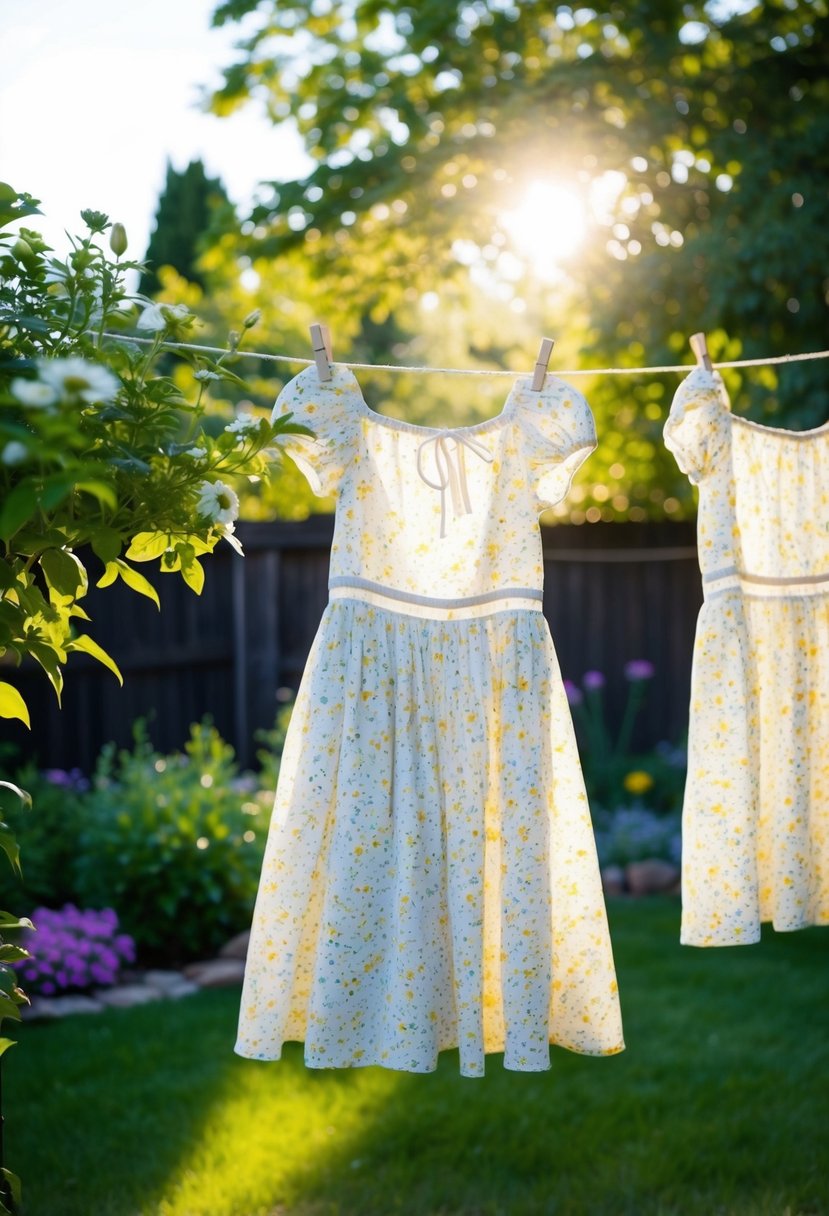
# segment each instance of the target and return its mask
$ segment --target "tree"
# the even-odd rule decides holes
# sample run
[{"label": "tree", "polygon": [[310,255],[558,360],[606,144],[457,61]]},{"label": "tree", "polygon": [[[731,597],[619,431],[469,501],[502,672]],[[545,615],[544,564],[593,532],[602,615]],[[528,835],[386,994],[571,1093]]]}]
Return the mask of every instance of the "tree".
[{"label": "tree", "polygon": [[150,266],[141,275],[140,292],[153,297],[160,289],[159,269],[164,266],[171,266],[184,278],[203,287],[205,283],[203,271],[198,266],[199,253],[214,220],[224,212],[225,222],[234,213],[221,180],[207,176],[201,159],[191,162],[183,172],[179,172],[168,161],[165,187],[159,200],[154,231],[151,235],[144,259]]},{"label": "tree", "polygon": [[[737,5],[640,0],[626,6],[427,0],[418,6],[396,0],[276,0],[266,7],[252,0],[226,0],[215,9],[214,24],[244,19],[250,34],[212,103],[219,114],[261,96],[275,122],[295,121],[316,166],[304,180],[272,183],[272,196],[252,210],[241,248],[258,261],[302,255],[356,311],[379,320],[427,291],[481,293],[481,275],[502,276],[503,253],[513,241],[503,219],[534,178],[564,183],[594,203],[584,250],[546,290],[535,281],[531,256],[524,255],[524,277],[514,282],[515,297],[530,301],[525,320],[564,317],[563,347],[578,348],[582,367],[689,361],[687,336],[704,328],[715,358],[796,352],[825,347],[829,251],[829,79],[825,71],[829,22],[825,0],[790,5],[782,0]],[[585,470],[584,505],[604,519],[676,514],[692,508],[690,489],[661,445],[661,429],[677,378],[597,379],[590,391],[602,446]],[[741,411],[771,423],[807,427],[829,417],[829,389],[820,363],[803,363],[726,379]],[[532,329],[524,366],[539,333]]]}]

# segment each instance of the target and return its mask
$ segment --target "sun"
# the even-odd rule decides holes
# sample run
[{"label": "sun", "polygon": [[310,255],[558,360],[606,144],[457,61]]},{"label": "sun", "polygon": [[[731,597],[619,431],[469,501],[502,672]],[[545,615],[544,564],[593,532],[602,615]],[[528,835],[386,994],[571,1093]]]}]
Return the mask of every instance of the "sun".
[{"label": "sun", "polygon": [[561,264],[577,252],[584,240],[587,228],[586,202],[575,190],[554,182],[537,180],[530,183],[517,207],[501,216],[503,225],[515,244],[516,250],[530,262],[534,271],[542,277],[557,277],[561,272]]}]

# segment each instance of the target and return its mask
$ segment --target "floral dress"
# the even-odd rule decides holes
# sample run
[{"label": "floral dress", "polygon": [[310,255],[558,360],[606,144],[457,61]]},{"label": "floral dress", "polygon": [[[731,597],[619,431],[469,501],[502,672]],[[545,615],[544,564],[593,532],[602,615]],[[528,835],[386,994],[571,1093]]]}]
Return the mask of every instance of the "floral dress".
[{"label": "floral dress", "polygon": [[285,1040],[302,1040],[310,1067],[378,1065],[414,1072],[432,1071],[441,1050],[458,1046],[462,1075],[483,1075],[485,1053],[502,1052],[507,1069],[534,1071],[550,1067],[550,1042],[577,1052],[608,1055],[623,1048],[616,980],[591,822],[567,700],[542,607],[543,565],[538,513],[565,496],[573,472],[595,446],[594,422],[584,398],[549,375],[541,393],[519,378],[498,417],[450,432],[392,420],[369,409],[350,370],[337,365],[326,384],[309,367],[285,387],[274,408],[313,428],[316,438],[292,438],[288,450],[318,494],[337,496],[329,597],[307,664],[287,736],[252,926],[235,1051],[251,1059],[278,1060]]},{"label": "floral dress", "polygon": [[759,425],[732,414],[720,375],[697,368],[679,387],[665,429],[665,440],[682,469],[699,488],[698,545],[705,600],[698,621],[693,660],[687,781],[683,814],[683,943],[704,946],[758,942],[762,922],[771,921],[778,931],[829,923],[829,424],[811,431],[793,432]]}]

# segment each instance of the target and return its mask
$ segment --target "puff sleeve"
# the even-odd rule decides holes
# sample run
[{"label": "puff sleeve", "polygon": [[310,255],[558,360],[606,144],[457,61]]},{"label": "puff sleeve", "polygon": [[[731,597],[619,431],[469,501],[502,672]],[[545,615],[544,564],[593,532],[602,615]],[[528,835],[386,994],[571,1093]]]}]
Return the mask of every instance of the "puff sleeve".
[{"label": "puff sleeve", "polygon": [[314,436],[287,435],[281,446],[302,472],[315,494],[322,497],[336,496],[347,468],[353,461],[357,429],[357,412],[355,407],[353,378],[347,368],[333,367],[331,381],[320,382],[314,366],[310,366],[283,387],[271,414],[272,421],[290,412],[292,421],[314,431]]},{"label": "puff sleeve", "polygon": [[586,399],[568,384],[548,375],[541,392],[532,392],[529,379],[520,387],[519,404],[525,463],[531,488],[534,492],[539,510],[555,505],[566,496],[575,472],[597,446],[595,423]]},{"label": "puff sleeve", "polygon": [[672,452],[682,472],[686,474],[692,483],[697,484],[712,471],[726,445],[729,424],[727,415],[730,411],[728,398],[719,372],[697,367],[689,374],[676,391],[663,432],[666,447]]}]

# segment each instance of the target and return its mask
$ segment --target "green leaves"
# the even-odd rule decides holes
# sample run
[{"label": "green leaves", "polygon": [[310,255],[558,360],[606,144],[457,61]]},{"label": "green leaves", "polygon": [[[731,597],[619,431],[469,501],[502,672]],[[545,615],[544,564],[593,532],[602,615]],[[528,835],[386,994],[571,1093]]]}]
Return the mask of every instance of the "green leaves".
[{"label": "green leaves", "polygon": [[23,875],[20,864],[19,847],[15,836],[7,823],[0,821],[0,848],[6,855],[14,872],[19,876]]},{"label": "green leaves", "polygon": [[11,719],[20,719],[28,728],[32,728],[27,706],[24,699],[17,689],[6,682],[0,682],[0,717]]},{"label": "green leaves", "polygon": [[113,672],[121,685],[123,685],[123,677],[116,663],[108,653],[88,635],[81,635],[66,643],[66,652],[84,652],[97,660]]},{"label": "green leaves", "polygon": [[31,957],[30,952],[23,947],[12,943],[2,943],[0,946],[0,963],[8,963],[18,961],[24,958]]},{"label": "green leaves", "polygon": [[141,562],[160,558],[170,546],[169,535],[161,532],[139,532],[133,539],[126,553],[126,557],[132,560]]},{"label": "green leaves", "polygon": [[200,563],[193,557],[186,566],[182,563],[181,569],[182,577],[187,584],[196,594],[200,594],[203,588],[205,575],[204,570]]},{"label": "green leaves", "polygon": [[72,599],[78,599],[85,595],[88,589],[88,577],[84,565],[74,553],[65,549],[50,549],[41,555],[40,564],[50,588]]},{"label": "green leaves", "polygon": [[9,541],[22,525],[33,516],[37,509],[38,503],[38,498],[35,486],[31,481],[26,481],[14,487],[8,495],[0,509],[0,540]]},{"label": "green leaves", "polygon": [[[3,1166],[0,1171],[11,1193],[13,1202],[16,1210],[19,1211],[22,1201],[22,1190],[19,1177],[11,1171]],[[0,1216],[4,1214],[11,1216],[9,1210],[0,1198]]]},{"label": "green leaves", "polygon": [[38,201],[28,194],[22,194],[17,191],[6,182],[0,182],[0,228],[5,227],[10,223],[26,216],[34,215],[42,213],[37,205]]},{"label": "green leaves", "polygon": [[[0,780],[0,790],[10,790],[26,809],[31,809],[32,801],[29,793],[12,782]],[[5,924],[8,928],[8,923],[1,918],[7,914],[0,912],[0,928]]]},{"label": "green leaves", "polygon": [[121,535],[114,529],[104,526],[93,529],[90,535],[90,543],[94,553],[105,564],[116,561],[121,551],[122,543]]},{"label": "green leaves", "polygon": [[107,563],[104,575],[98,580],[97,587],[105,587],[112,584],[119,577],[133,590],[153,600],[160,611],[160,602],[157,592],[150,582],[142,575],[131,567],[121,558]]}]

